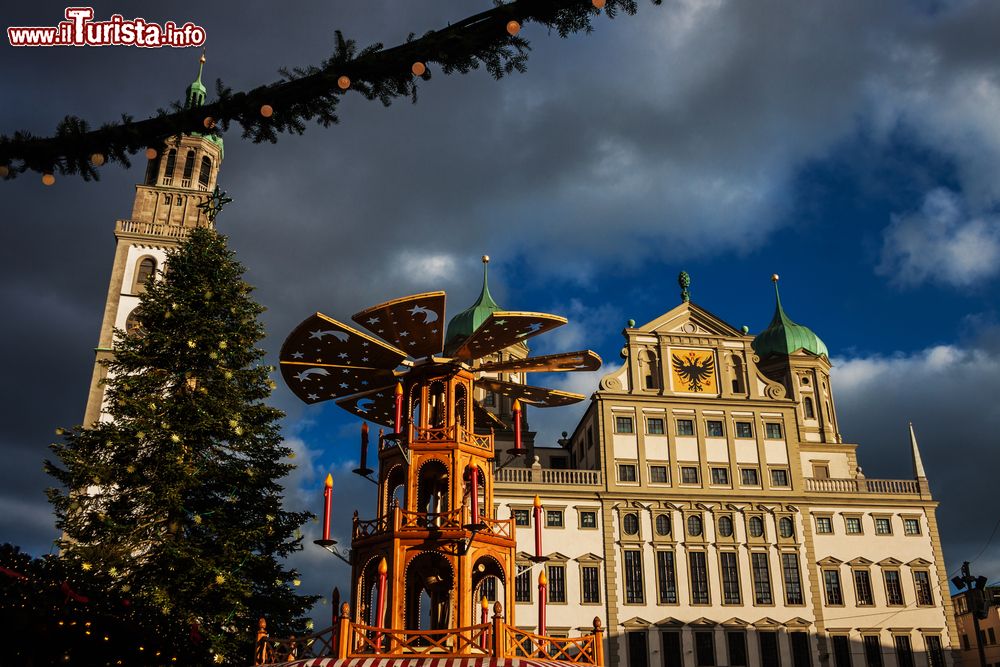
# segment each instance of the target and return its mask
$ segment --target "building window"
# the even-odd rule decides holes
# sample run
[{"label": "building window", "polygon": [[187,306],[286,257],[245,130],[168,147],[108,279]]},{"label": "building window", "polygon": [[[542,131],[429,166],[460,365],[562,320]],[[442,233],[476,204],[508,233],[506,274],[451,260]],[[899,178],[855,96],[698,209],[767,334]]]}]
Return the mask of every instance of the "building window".
[{"label": "building window", "polygon": [[674,551],[657,551],[656,554],[658,585],[658,602],[661,604],[677,604],[677,592]]},{"label": "building window", "polygon": [[694,634],[696,654],[696,661],[697,667],[711,667],[715,665],[714,636],[714,631],[695,631]]},{"label": "building window", "polygon": [[741,604],[741,599],[739,573],[737,554],[734,552],[720,552],[720,562],[722,583],[723,603],[737,605]]},{"label": "building window", "polygon": [[706,562],[706,552],[698,551],[689,552],[689,559],[691,583],[691,604],[709,604],[709,586]]},{"label": "building window", "polygon": [[761,655],[761,667],[780,667],[780,661],[777,638],[777,632],[773,631],[758,631],[758,635]]},{"label": "building window", "polygon": [[832,518],[827,516],[816,517],[816,529],[818,534],[829,534],[833,533],[832,524]]},{"label": "building window", "polygon": [[771,475],[771,487],[788,487],[789,485],[788,471],[785,469],[773,469],[770,471]]},{"label": "building window", "polygon": [[564,527],[563,514],[563,510],[546,510],[546,527],[551,528],[560,528]]},{"label": "building window", "polygon": [[815,411],[813,401],[811,397],[805,397],[804,402],[804,415],[806,419],[815,419]]},{"label": "building window", "polygon": [[677,424],[677,436],[691,436],[695,435],[694,428],[694,424],[692,419],[677,419],[676,426]]},{"label": "building window", "polygon": [[633,421],[632,417],[618,416],[615,419],[615,433],[630,434],[634,432],[633,425]]},{"label": "building window", "polygon": [[565,565],[547,565],[548,583],[548,601],[552,603],[566,603],[565,573]]},{"label": "building window", "polygon": [[665,484],[669,483],[668,470],[666,466],[662,465],[650,465],[650,483]]},{"label": "building window", "polygon": [[698,468],[693,466],[681,466],[681,483],[686,484],[698,484]]},{"label": "building window", "polygon": [[729,472],[728,468],[715,467],[711,469],[711,477],[713,485],[729,485]]},{"label": "building window", "polygon": [[764,532],[764,524],[762,518],[758,516],[753,516],[748,519],[748,532],[751,537],[758,538],[763,536]]},{"label": "building window", "polygon": [[760,605],[769,605],[773,603],[768,558],[767,553],[761,552],[753,552],[751,555],[752,575],[754,587],[754,603]]},{"label": "building window", "polygon": [[648,644],[647,633],[643,631],[626,632],[628,648],[628,663],[637,667],[648,667]]},{"label": "building window", "polygon": [[925,635],[924,640],[927,653],[928,663],[928,667],[945,667],[945,663],[944,658],[941,641],[940,637],[935,635]]},{"label": "building window", "polygon": [[483,405],[487,407],[496,407],[496,396],[495,392],[490,391],[486,391],[484,396]]},{"label": "building window", "polygon": [[206,156],[202,156],[201,165],[199,175],[199,185],[204,188],[208,187],[210,180],[212,165],[211,159]]},{"label": "building window", "polygon": [[661,418],[647,418],[647,433],[653,435],[661,435],[665,433],[664,424],[664,420]]},{"label": "building window", "polygon": [[481,595],[486,598],[489,602],[496,602],[497,600],[496,588],[497,578],[492,576],[484,579],[483,580],[480,587]]},{"label": "building window", "polygon": [[833,643],[834,663],[834,667],[852,667],[851,660],[851,651],[849,639],[848,635],[834,635],[832,638]]},{"label": "building window", "polygon": [[778,520],[779,534],[782,538],[792,538],[794,535],[794,525],[792,519],[789,517],[783,517]]},{"label": "building window", "polygon": [[142,335],[143,331],[142,324],[138,313],[139,309],[137,308],[132,310],[126,319],[125,328],[126,334],[131,335]]},{"label": "building window", "polygon": [[906,518],[903,520],[904,528],[904,535],[921,535],[920,520],[915,518]]},{"label": "building window", "polygon": [[622,523],[622,530],[627,535],[633,536],[638,534],[639,530],[639,522],[638,515],[634,513],[628,513],[623,516]]},{"label": "building window", "polygon": [[882,651],[880,639],[878,635],[866,635],[862,637],[867,667],[883,667]]},{"label": "building window", "polygon": [[971,650],[971,644],[969,638],[967,634],[962,634],[961,639],[963,650]]},{"label": "building window", "polygon": [[747,667],[746,633],[743,631],[728,631],[726,634],[729,665],[732,667]]},{"label": "building window", "polygon": [[765,423],[765,439],[779,440],[782,439],[782,427],[781,423],[767,422],[769,423]]},{"label": "building window", "polygon": [[857,605],[860,606],[874,606],[873,592],[870,577],[868,570],[856,569],[853,573]]},{"label": "building window", "polygon": [[581,569],[581,595],[582,603],[587,604],[596,604],[601,602],[600,587],[600,567],[591,565],[584,565]]},{"label": "building window", "polygon": [[884,570],[884,576],[887,605],[892,606],[904,606],[904,599],[901,584],[900,574],[898,570]]},{"label": "building window", "polygon": [[782,571],[785,592],[786,604],[791,605],[800,605],[804,603],[803,599],[798,559],[797,553],[781,553]]},{"label": "building window", "polygon": [[898,667],[914,667],[913,655],[909,636],[905,635],[894,635],[895,648],[898,662]]},{"label": "building window", "polygon": [[744,486],[760,486],[759,473],[757,468],[740,468],[741,476],[741,484]]},{"label": "building window", "polygon": [[811,667],[811,660],[809,644],[809,635],[805,632],[792,632],[790,635],[793,663],[793,667]]},{"label": "building window", "polygon": [[618,470],[619,482],[633,483],[637,481],[637,467],[633,464],[618,464]]},{"label": "building window", "polygon": [[144,292],[147,284],[153,277],[155,273],[157,264],[155,259],[148,257],[144,257],[138,264],[134,284],[134,293],[140,293]]},{"label": "building window", "polygon": [[744,422],[740,421],[735,423],[736,433],[736,438],[753,438],[753,427],[751,422]]},{"label": "building window", "polygon": [[580,523],[580,527],[586,529],[597,529],[597,515],[595,511],[581,511],[579,515]]},{"label": "building window", "polygon": [[671,517],[667,514],[660,514],[656,516],[654,523],[657,535],[666,536],[670,534],[671,530]]},{"label": "building window", "polygon": [[823,575],[826,597],[826,604],[829,606],[843,606],[843,600],[839,570],[831,569],[823,569]]},{"label": "building window", "polygon": [[731,537],[733,534],[733,522],[730,516],[724,515],[718,519],[718,531],[721,537]]},{"label": "building window", "polygon": [[722,420],[708,420],[706,423],[706,431],[708,437],[724,437],[723,424]]},{"label": "building window", "polygon": [[[913,573],[917,604],[921,606],[933,606],[934,602],[930,579],[929,572],[924,570],[915,570]],[[993,633],[993,627],[988,630]],[[992,641],[989,643],[996,643]]]},{"label": "building window", "polygon": [[182,178],[188,181],[191,179],[193,173],[195,158],[195,153],[193,150],[189,150],[186,155]]},{"label": "building window", "polygon": [[996,645],[996,637],[995,632],[993,627],[988,627],[987,630],[988,639],[987,643],[990,645]]},{"label": "building window", "polygon": [[875,533],[878,535],[891,535],[892,533],[891,520],[887,517],[875,517]]},{"label": "building window", "polygon": [[644,601],[642,559],[642,552],[635,550],[629,550],[624,552],[624,572],[627,604],[642,604]]},{"label": "building window", "polygon": [[176,149],[171,149],[168,151],[166,165],[164,173],[165,180],[164,184],[170,185],[170,182],[165,179],[172,179],[174,173],[176,162]]},{"label": "building window", "polygon": [[527,564],[516,564],[517,573],[515,579],[515,602],[531,602],[531,590],[532,586],[531,573],[531,566]]},{"label": "building window", "polygon": [[845,528],[847,534],[863,534],[861,517],[845,517]]},{"label": "building window", "polygon": [[826,479],[830,478],[829,468],[828,464],[824,463],[814,463],[812,466],[813,478],[822,479]]},{"label": "building window", "polygon": [[515,524],[515,526],[530,526],[530,511],[526,509],[514,509],[512,512]]},{"label": "building window", "polygon": [[702,535],[703,526],[701,516],[693,515],[687,518],[687,522],[688,534],[696,537]]},{"label": "building window", "polygon": [[643,378],[643,382],[645,389],[654,390],[659,388],[659,367],[656,353],[651,350],[642,350],[638,357],[640,369],[640,374]]}]

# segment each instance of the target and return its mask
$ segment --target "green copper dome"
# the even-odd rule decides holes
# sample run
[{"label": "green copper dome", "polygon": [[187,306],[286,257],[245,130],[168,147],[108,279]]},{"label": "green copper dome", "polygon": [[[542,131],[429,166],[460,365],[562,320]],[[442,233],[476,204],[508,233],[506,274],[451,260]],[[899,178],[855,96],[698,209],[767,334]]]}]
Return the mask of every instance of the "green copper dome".
[{"label": "green copper dome", "polygon": [[453,350],[474,332],[492,313],[502,308],[494,301],[488,289],[487,270],[489,260],[488,256],[483,256],[484,272],[482,291],[476,301],[467,309],[454,316],[448,323],[445,339],[445,350]]},{"label": "green copper dome", "polygon": [[783,310],[777,284],[777,275],[772,278],[775,287],[776,301],[776,309],[770,325],[754,339],[752,345],[756,353],[762,357],[773,354],[788,355],[800,349],[807,351],[818,356],[829,356],[827,347],[819,337],[810,329],[791,320]]},{"label": "green copper dome", "polygon": [[[199,69],[197,78],[186,88],[186,100],[185,104],[186,108],[192,108],[204,105],[206,99],[207,89],[201,81],[204,64],[206,60],[204,52],[199,60]],[[202,137],[219,147],[224,159],[224,143],[222,137],[214,133],[206,133],[192,132],[192,136]]]}]

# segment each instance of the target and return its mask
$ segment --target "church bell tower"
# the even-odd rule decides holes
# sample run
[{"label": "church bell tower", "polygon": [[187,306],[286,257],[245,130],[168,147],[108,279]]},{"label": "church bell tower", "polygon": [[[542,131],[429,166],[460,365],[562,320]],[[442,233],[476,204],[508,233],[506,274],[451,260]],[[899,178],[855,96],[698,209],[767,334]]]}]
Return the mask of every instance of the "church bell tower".
[{"label": "church bell tower", "polygon": [[[104,383],[106,368],[103,362],[111,356],[115,328],[130,331],[142,326],[136,308],[146,283],[164,270],[167,251],[178,246],[191,228],[211,225],[204,211],[197,207],[207,200],[215,186],[224,151],[222,138],[214,134],[191,133],[168,138],[159,145],[149,147],[156,154],[148,162],[143,182],[137,185],[131,217],[115,221],[116,246],[108,293],[96,353],[95,363],[83,422],[87,427],[97,421],[109,418],[104,411]],[[204,105],[206,89],[201,80],[205,58],[202,54],[197,78],[186,89],[185,106],[189,108]]]}]

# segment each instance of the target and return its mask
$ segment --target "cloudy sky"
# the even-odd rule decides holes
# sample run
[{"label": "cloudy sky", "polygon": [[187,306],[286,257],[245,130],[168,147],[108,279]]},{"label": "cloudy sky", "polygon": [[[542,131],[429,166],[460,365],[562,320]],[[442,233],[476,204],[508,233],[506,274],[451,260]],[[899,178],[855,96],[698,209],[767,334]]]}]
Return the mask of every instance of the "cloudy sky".
[{"label": "cloudy sky", "polygon": [[[563,313],[574,323],[537,341],[537,352],[590,346],[614,367],[626,320],[647,321],[678,303],[677,272],[691,273],[693,300],[736,326],[764,329],[774,309],[769,275],[779,272],[784,303],[793,318],[813,328],[832,350],[840,423],[869,477],[904,478],[910,475],[906,425],[913,420],[935,493],[949,571],[975,557],[974,570],[1000,580],[1000,536],[987,544],[1000,516],[991,485],[1000,460],[1000,322],[997,309],[1000,266],[1000,66],[996,50],[1000,3],[928,0],[804,2],[666,0],[661,8],[641,0],[638,16],[596,19],[594,33],[562,39],[530,24],[521,32],[534,46],[527,73],[495,82],[484,72],[434,78],[420,88],[419,103],[384,107],[349,94],[340,108],[341,125],[266,145],[249,144],[230,131],[220,183],[236,199],[220,219],[264,305],[270,357],[293,327],[315,309],[342,317],[382,300],[429,289],[447,289],[453,314],[469,304],[479,289],[481,253],[490,253],[493,294],[505,308]],[[113,221],[128,216],[142,169],[110,168],[96,184],[64,177],[48,189],[33,175],[0,184],[0,312],[5,313],[0,342],[7,355],[0,427],[0,539],[45,554],[55,536],[41,469],[56,427],[81,421],[114,250]],[[99,19],[116,12],[153,21],[195,21],[208,32],[207,76],[240,90],[275,80],[278,67],[317,64],[330,53],[335,28],[362,44],[400,41],[489,7],[490,2],[364,0],[296,3],[293,12],[276,3],[94,2]],[[0,132],[48,133],[66,113],[98,124],[128,113],[141,118],[179,98],[196,71],[197,50],[124,48],[15,49],[0,44]],[[322,477],[334,470],[341,513],[335,531],[344,539],[353,507],[367,508],[371,485],[347,473],[356,454],[356,425],[331,405],[306,409],[280,384],[273,402],[287,412],[286,433],[302,464],[288,483],[289,503],[320,511]],[[348,569],[311,546],[300,558],[311,591],[346,583]],[[6,6],[4,25],[55,25],[65,6],[48,1]],[[565,409],[532,418],[546,443],[573,427],[580,410]],[[570,383],[586,393],[597,387],[592,376]]]}]

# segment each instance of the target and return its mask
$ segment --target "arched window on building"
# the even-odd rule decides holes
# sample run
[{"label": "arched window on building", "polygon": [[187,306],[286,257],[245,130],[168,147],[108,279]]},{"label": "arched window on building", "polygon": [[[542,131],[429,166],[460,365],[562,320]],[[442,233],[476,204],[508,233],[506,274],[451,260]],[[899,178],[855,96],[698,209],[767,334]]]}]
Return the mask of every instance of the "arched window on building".
[{"label": "arched window on building", "polygon": [[155,159],[148,160],[144,183],[147,185],[155,185],[162,158],[162,156],[157,156]]},{"label": "arched window on building", "polygon": [[199,184],[202,188],[207,189],[209,184],[212,166],[211,158],[204,156],[202,158],[199,176]]},{"label": "arched window on building", "polygon": [[185,160],[183,174],[182,178],[184,179],[183,186],[189,186],[191,177],[192,177],[195,161],[195,154],[194,150],[188,150]]},{"label": "arched window on building", "polygon": [[660,375],[657,354],[651,350],[642,350],[639,354],[639,364],[640,376],[643,388],[650,390],[654,390],[659,389],[660,385],[659,378]]},{"label": "arched window on building", "polygon": [[136,294],[144,292],[147,282],[153,278],[156,272],[157,264],[155,259],[147,256],[143,258],[138,262],[135,273],[132,292]]},{"label": "arched window on building", "polygon": [[804,415],[806,419],[815,419],[815,413],[813,401],[811,397],[805,397],[803,405],[804,405]]},{"label": "arched window on building", "polygon": [[743,362],[741,357],[737,354],[730,355],[730,371],[732,379],[732,392],[738,394],[746,393],[744,378]]},{"label": "arched window on building", "polygon": [[138,309],[134,309],[128,316],[125,323],[125,330],[127,335],[140,334],[141,336],[142,330],[142,325],[138,313]]}]

